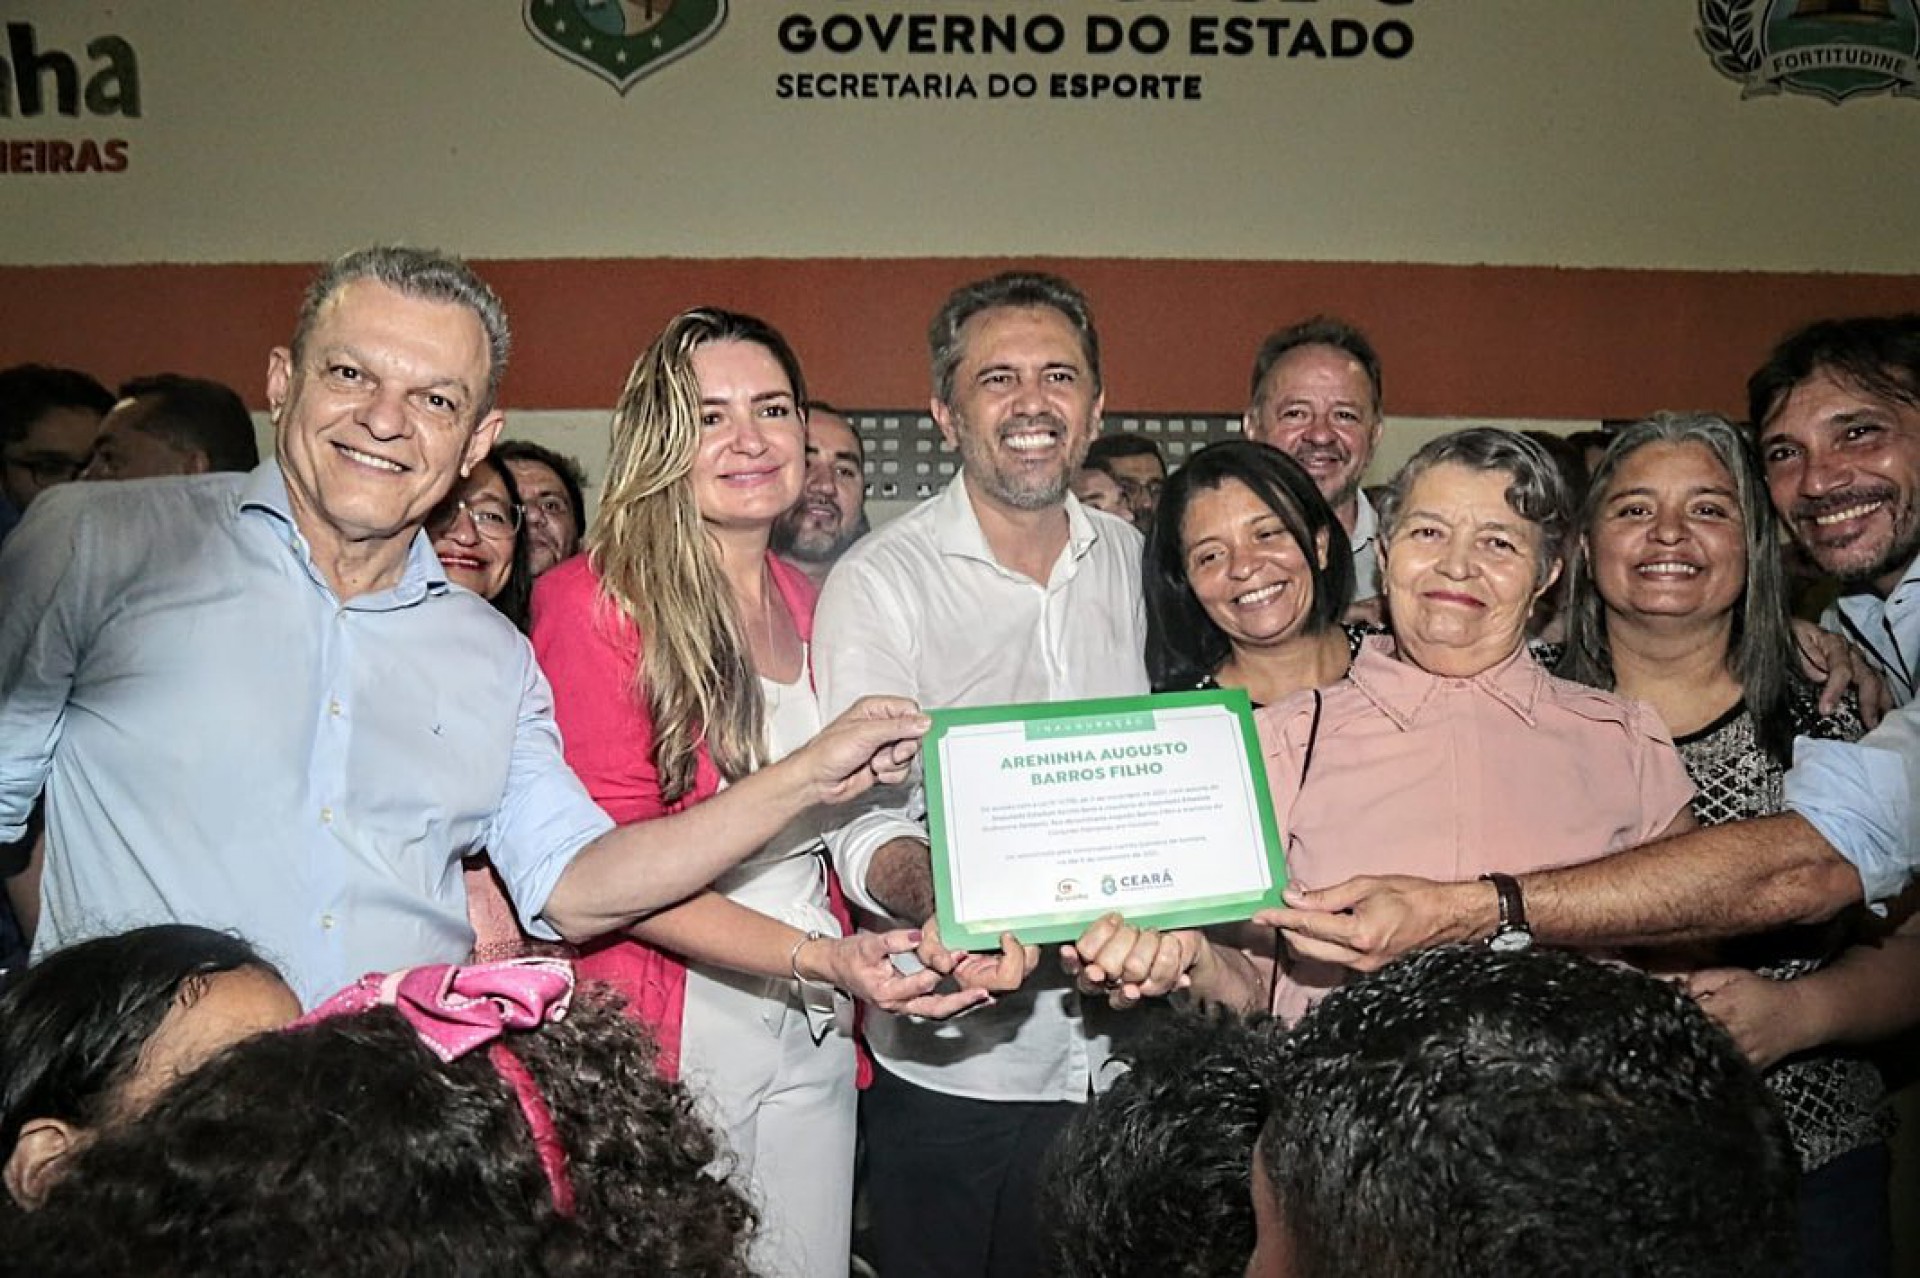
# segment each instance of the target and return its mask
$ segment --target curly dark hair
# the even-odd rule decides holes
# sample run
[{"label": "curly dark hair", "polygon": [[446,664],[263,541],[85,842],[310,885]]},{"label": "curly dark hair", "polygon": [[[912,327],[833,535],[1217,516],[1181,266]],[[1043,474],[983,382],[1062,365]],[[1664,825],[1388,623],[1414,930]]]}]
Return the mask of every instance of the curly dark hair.
[{"label": "curly dark hair", "polygon": [[1799,1273],[1794,1205],[1798,1168],[1765,1086],[1727,1035],[1681,992],[1638,972],[1547,949],[1502,955],[1482,946],[1456,946],[1416,954],[1327,995],[1284,1040],[1271,1087],[1272,1111],[1258,1148],[1295,1278],[1479,1278],[1484,1275],[1636,1275],[1640,1278],[1780,1278]]},{"label": "curly dark hair", "polygon": [[25,1218],[0,1267],[45,1278],[112,1273],[258,1275],[324,1272],[344,1278],[477,1278],[641,1273],[722,1278],[748,1274],[743,1248],[755,1216],[742,1195],[705,1172],[720,1150],[683,1086],[659,1078],[651,1042],[616,1002],[581,997],[563,1021],[504,1040],[537,1082],[566,1153],[577,1206],[571,1218],[558,1214],[522,1108],[483,1050],[442,1064],[395,1010],[378,1008],[244,1041],[177,1086],[140,1121],[95,1142],[78,1155],[43,1210]]},{"label": "curly dark hair", "polygon": [[1247,1018],[1219,1010],[1182,1010],[1161,1017],[1123,1053],[1130,1069],[1076,1115],[1050,1153],[1046,1215],[1055,1221],[1058,1273],[1066,1278],[1239,1278],[1254,1246],[1255,1226],[1250,1196],[1250,1170],[1255,1145],[1269,1109],[1267,1090],[1284,1027],[1266,1016]]}]

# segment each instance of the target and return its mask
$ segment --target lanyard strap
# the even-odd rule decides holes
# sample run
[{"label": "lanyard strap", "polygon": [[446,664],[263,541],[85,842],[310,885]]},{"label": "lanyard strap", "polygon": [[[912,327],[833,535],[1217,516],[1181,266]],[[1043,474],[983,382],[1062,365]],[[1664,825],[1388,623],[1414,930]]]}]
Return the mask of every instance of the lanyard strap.
[{"label": "lanyard strap", "polygon": [[1894,656],[1894,662],[1890,664],[1884,661],[1880,652],[1866,637],[1847,613],[1836,607],[1835,612],[1848,635],[1856,645],[1876,658],[1876,662],[1900,687],[1903,702],[1913,698],[1915,677],[1912,665],[1905,656],[1890,621],[1883,612],[1881,624]]},{"label": "lanyard strap", "polygon": [[[1304,749],[1299,786],[1296,791],[1296,808],[1299,794],[1303,789],[1310,771],[1321,720],[1323,704],[1322,693],[1316,688],[1313,692],[1313,711],[1309,729],[1309,735]],[[1267,994],[1267,1007],[1272,1008],[1278,989],[1278,982],[1285,963],[1285,939],[1280,929],[1274,928],[1274,956]],[[1290,847],[1293,838],[1289,833],[1287,840]]]}]

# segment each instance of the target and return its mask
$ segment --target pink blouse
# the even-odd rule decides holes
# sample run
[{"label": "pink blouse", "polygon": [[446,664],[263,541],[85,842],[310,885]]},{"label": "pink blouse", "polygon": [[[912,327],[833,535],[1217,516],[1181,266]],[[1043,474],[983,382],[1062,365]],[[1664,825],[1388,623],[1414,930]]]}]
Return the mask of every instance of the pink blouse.
[{"label": "pink blouse", "polygon": [[[1330,886],[1356,875],[1412,875],[1439,880],[1471,880],[1486,872],[1519,873],[1587,861],[1660,836],[1687,806],[1694,791],[1662,721],[1646,705],[1550,676],[1524,649],[1472,679],[1438,677],[1396,658],[1390,637],[1368,638],[1344,681],[1324,690],[1316,732],[1313,693],[1297,694],[1258,713],[1277,821],[1286,834],[1289,879],[1311,889]],[[1282,955],[1272,1009],[1291,1022],[1342,979],[1343,968]]]}]

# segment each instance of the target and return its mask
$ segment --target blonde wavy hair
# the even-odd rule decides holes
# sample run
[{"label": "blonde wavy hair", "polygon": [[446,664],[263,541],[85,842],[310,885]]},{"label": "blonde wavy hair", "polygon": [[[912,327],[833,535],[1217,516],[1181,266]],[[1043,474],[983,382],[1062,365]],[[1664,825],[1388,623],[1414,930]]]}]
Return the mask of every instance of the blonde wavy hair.
[{"label": "blonde wavy hair", "polygon": [[599,581],[602,607],[629,620],[642,638],[642,656],[635,673],[634,698],[648,713],[654,728],[653,755],[662,800],[672,805],[693,789],[697,747],[703,740],[722,776],[736,781],[764,763],[765,706],[733,596],[696,504],[690,476],[701,437],[701,392],[691,359],[695,349],[720,342],[747,342],[763,347],[783,366],[798,406],[806,397],[798,360],[781,334],[759,319],[714,308],[695,308],[676,316],[634,364],[612,418],[609,469],[598,513],[585,543]]}]

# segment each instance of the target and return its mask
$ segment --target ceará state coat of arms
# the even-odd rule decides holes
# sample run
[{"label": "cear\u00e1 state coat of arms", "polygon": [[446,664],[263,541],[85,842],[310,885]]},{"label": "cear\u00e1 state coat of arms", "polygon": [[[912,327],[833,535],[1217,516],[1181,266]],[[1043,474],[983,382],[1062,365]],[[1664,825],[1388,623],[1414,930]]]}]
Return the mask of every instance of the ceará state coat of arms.
[{"label": "cear\u00e1 state coat of arms", "polygon": [[642,77],[697,49],[716,33],[726,20],[727,0],[523,0],[524,23],[536,40],[565,59],[599,76],[624,94]]}]

